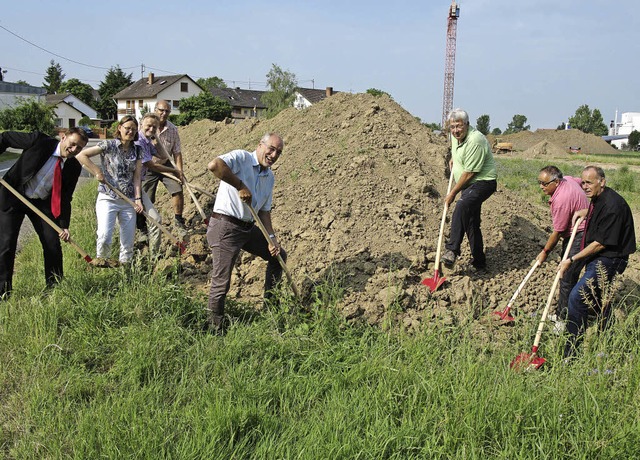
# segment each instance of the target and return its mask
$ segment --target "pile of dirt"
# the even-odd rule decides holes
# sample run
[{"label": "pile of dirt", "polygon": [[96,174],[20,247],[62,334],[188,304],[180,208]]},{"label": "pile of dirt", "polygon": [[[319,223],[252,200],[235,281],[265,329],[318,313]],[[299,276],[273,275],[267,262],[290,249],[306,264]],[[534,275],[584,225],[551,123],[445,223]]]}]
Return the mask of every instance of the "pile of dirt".
[{"label": "pile of dirt", "polygon": [[552,158],[561,158],[565,156],[569,157],[569,154],[564,150],[557,146],[557,145],[546,140],[544,140],[522,152],[522,155],[528,158],[543,158],[547,157]]},{"label": "pile of dirt", "polygon": [[[254,150],[263,134],[272,130],[282,134],[285,141],[284,152],[273,169],[276,177],[272,215],[275,229],[289,256],[288,266],[304,295],[336,295],[320,288],[327,282],[342,289],[340,306],[346,317],[381,324],[388,320],[398,321],[408,328],[418,328],[424,322],[438,321],[445,325],[482,317],[487,320],[477,322],[480,335],[495,334],[495,326],[487,312],[504,305],[528,270],[550,232],[548,210],[545,205],[534,206],[505,190],[500,190],[485,203],[483,210],[483,228],[489,268],[488,273],[478,276],[471,271],[467,242],[455,270],[445,272],[448,282],[433,295],[419,282],[433,275],[433,262],[442,212],[442,198],[447,192],[446,158],[448,149],[444,138],[438,137],[387,96],[340,93],[302,111],[289,109],[270,120],[245,120],[239,123],[200,121],[180,129],[186,174],[195,185],[215,193],[219,182],[207,169],[208,162],[219,155],[238,148]],[[186,253],[181,258],[184,280],[205,293],[208,289],[211,258],[206,241],[204,224],[185,193],[185,214],[192,228]],[[229,297],[261,305],[265,263],[244,253],[235,269]],[[520,297],[525,313],[538,309],[545,299],[540,293],[551,288],[556,263],[548,263],[536,273]],[[165,194],[159,198],[158,207],[169,219],[170,204]],[[201,194],[200,201],[209,213],[214,200]]]},{"label": "pile of dirt", "polygon": [[[533,146],[542,142],[548,142],[564,152],[568,153],[570,148],[579,148],[581,154],[615,154],[619,152],[600,137],[592,134],[588,134],[576,129],[563,130],[545,129],[539,129],[534,132],[528,131],[524,131],[514,134],[498,136],[503,142],[511,142],[515,152],[525,152]],[[497,137],[489,134],[487,137],[491,145]]]}]

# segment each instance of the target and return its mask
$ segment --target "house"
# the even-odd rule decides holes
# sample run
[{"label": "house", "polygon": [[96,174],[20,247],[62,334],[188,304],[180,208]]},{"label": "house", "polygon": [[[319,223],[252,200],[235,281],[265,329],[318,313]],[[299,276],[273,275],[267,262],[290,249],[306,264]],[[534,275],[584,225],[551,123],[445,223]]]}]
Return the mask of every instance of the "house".
[{"label": "house", "polygon": [[160,76],[156,77],[153,73],[149,73],[148,77],[141,79],[119,92],[113,96],[117,104],[117,116],[118,120],[122,119],[125,115],[133,115],[138,119],[142,117],[143,112],[149,111],[153,111],[157,102],[164,99],[170,103],[172,110],[172,114],[180,114],[179,107],[180,99],[194,96],[200,94],[203,90],[192,78],[185,74],[179,75]]},{"label": "house", "polygon": [[258,118],[263,116],[267,108],[265,104],[261,102],[261,98],[265,91],[251,90],[237,88],[211,88],[210,90],[213,95],[229,103],[232,108],[232,119]]},{"label": "house", "polygon": [[332,87],[326,87],[325,90],[318,89],[300,88],[296,88],[295,94],[294,107],[297,109],[302,109],[310,107],[313,104],[319,102],[328,97],[332,95],[337,93],[337,91],[334,92]]},{"label": "house", "polygon": [[43,100],[46,93],[46,89],[32,86],[9,82],[0,81],[0,110],[13,107],[19,103],[21,99],[32,98],[39,102]]},{"label": "house", "polygon": [[72,94],[67,93],[57,94],[46,95],[46,104],[55,107],[56,121],[56,127],[61,128],[68,128],[75,127],[80,119],[86,116],[92,120],[97,120],[98,116],[96,110]]},{"label": "house", "polygon": [[640,112],[626,112],[621,114],[620,120],[618,123],[618,113],[617,110],[615,116],[616,120],[611,120],[608,136],[603,136],[603,139],[620,149],[625,145],[628,144],[629,135],[635,130],[640,132]]}]

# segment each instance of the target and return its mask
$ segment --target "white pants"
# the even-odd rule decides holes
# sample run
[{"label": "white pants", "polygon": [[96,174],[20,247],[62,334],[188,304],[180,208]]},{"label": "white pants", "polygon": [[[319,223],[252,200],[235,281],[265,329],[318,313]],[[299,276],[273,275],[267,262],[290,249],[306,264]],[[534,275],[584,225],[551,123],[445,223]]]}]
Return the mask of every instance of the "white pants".
[{"label": "white pants", "polygon": [[96,257],[101,258],[110,258],[111,252],[111,245],[115,223],[117,218],[120,228],[120,249],[119,260],[122,264],[130,262],[133,256],[134,241],[136,225],[136,213],[133,207],[128,203],[120,198],[115,199],[103,193],[99,193],[96,203],[97,227],[97,242]]},{"label": "white pants", "polygon": [[[161,232],[159,227],[149,221],[148,223],[149,247],[152,252],[157,255],[161,244]],[[155,208],[147,193],[143,191],[142,194],[142,203],[145,211],[148,215],[159,223],[162,222],[161,216]]]}]

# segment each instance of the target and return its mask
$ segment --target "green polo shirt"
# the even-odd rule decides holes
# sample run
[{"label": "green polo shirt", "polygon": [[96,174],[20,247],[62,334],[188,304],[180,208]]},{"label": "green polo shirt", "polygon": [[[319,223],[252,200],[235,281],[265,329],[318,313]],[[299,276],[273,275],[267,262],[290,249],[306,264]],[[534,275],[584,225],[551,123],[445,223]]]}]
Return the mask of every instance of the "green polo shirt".
[{"label": "green polo shirt", "polygon": [[472,172],[477,173],[468,184],[483,180],[497,180],[497,172],[491,149],[485,136],[474,128],[470,127],[464,141],[458,144],[458,140],[452,137],[452,149],[453,169],[454,179],[458,181],[463,172]]}]

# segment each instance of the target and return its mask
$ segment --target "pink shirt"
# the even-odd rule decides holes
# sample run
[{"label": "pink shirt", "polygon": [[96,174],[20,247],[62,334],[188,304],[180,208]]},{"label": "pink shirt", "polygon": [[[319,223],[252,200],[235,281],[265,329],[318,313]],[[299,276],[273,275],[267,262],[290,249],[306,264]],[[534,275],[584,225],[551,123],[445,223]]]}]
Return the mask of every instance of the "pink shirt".
[{"label": "pink shirt", "polygon": [[[557,187],[549,201],[554,231],[558,232],[565,238],[570,236],[572,231],[571,224],[573,214],[579,210],[589,208],[589,201],[581,187],[581,179],[569,176],[564,176]],[[578,231],[584,231],[585,223],[584,220],[579,226]]]}]

